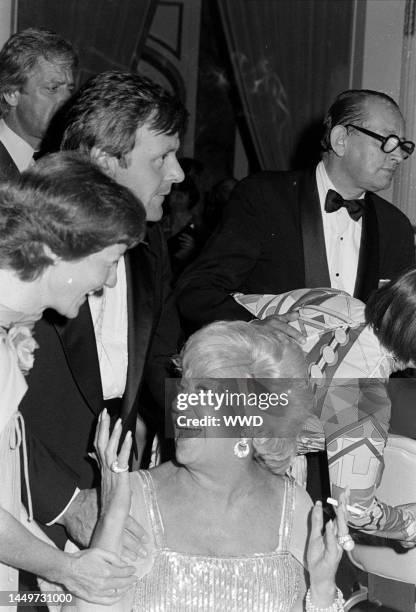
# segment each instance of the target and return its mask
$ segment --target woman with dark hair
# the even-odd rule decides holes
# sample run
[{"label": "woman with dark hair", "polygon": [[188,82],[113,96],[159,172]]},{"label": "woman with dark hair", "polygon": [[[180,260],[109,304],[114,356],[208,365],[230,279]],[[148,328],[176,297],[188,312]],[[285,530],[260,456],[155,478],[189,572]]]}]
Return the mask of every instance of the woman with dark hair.
[{"label": "woman with dark hair", "polygon": [[[343,610],[342,597],[335,584],[335,574],[345,542],[350,541],[342,507],[336,527],[330,520],[322,537],[322,509],[319,503],[313,508],[307,565],[305,552],[308,533],[308,518],[313,505],[306,492],[284,475],[296,450],[296,439],[310,413],[313,399],[308,388],[307,372],[302,352],[296,344],[283,336],[271,338],[258,327],[239,321],[223,321],[209,325],[193,335],[187,342],[182,353],[182,377],[173,411],[177,462],[167,462],[151,470],[128,473],[129,439],[117,455],[120,426],[109,436],[109,416],[102,412],[96,438],[96,446],[102,470],[103,512],[94,536],[95,544],[117,552],[124,523],[129,511],[146,529],[150,536],[150,553],[137,564],[138,581],[134,590],[113,611],[155,612],[165,610],[195,611],[286,612],[305,609],[313,612]],[[254,414],[252,393],[259,400],[267,395],[271,403],[255,412],[264,416],[258,427],[227,426],[225,417],[233,407],[240,416]],[[209,392],[223,394],[235,392],[233,406],[223,404],[220,411],[205,401]],[[309,573],[310,592],[306,597],[305,564]],[[91,606],[78,601],[79,612],[92,610]],[[280,390],[281,405],[273,401]],[[290,398],[287,403],[283,396],[284,390]]]},{"label": "woman with dark hair", "polygon": [[366,321],[373,329],[381,344],[405,367],[413,367],[416,360],[416,268],[411,268],[392,281],[381,287],[370,296],[365,309]]},{"label": "woman with dark hair", "polygon": [[[23,173],[18,181],[0,184],[0,486],[0,590],[17,591],[17,567],[62,585],[70,591],[103,605],[115,602],[114,586],[122,592],[132,584],[132,570],[118,557],[103,550],[93,549],[69,555],[46,544],[26,530],[36,531],[31,515],[30,488],[26,473],[27,460],[24,420],[19,410],[19,403],[28,388],[23,375],[32,367],[36,343],[31,334],[33,323],[40,318],[44,309],[52,308],[66,317],[74,318],[88,294],[115,284],[117,263],[125,251],[142,240],[145,226],[145,213],[141,204],[132,193],[101,173],[96,167],[73,155],[60,153],[44,158],[33,168]],[[20,498],[20,453],[23,461],[29,512],[29,517],[24,518]]]}]

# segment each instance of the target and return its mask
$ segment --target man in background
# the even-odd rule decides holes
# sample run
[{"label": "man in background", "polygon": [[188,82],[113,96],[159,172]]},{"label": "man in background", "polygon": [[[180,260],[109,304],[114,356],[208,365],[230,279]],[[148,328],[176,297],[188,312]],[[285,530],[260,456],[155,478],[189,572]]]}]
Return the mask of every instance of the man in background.
[{"label": "man in background", "polygon": [[190,331],[217,319],[249,319],[250,315],[230,297],[233,292],[256,294],[279,294],[296,288],[331,287],[342,290],[364,301],[385,280],[389,279],[414,262],[413,232],[409,221],[403,213],[376,193],[389,187],[399,166],[414,151],[414,143],[405,140],[404,120],[396,103],[384,93],[367,90],[348,90],[338,96],[325,117],[325,132],[322,140],[323,156],[317,167],[307,171],[281,172],[263,172],[246,178],[235,188],[225,212],[222,225],[195,263],[184,274],[178,285],[178,303],[180,311]]},{"label": "man in background", "polygon": [[11,36],[0,51],[0,179],[13,178],[33,164],[33,155],[40,149],[40,145],[52,118],[58,110],[70,96],[74,87],[74,70],[77,64],[77,58],[71,44],[55,33],[44,29],[29,28]]}]

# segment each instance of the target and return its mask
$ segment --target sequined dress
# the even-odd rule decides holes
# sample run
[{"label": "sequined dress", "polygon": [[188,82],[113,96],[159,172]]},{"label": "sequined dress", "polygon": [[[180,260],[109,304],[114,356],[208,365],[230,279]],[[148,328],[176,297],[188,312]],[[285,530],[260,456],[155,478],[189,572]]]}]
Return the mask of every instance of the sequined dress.
[{"label": "sequined dress", "polygon": [[132,611],[137,612],[279,612],[291,610],[294,603],[298,598],[302,587],[302,567],[289,550],[293,523],[295,500],[295,485],[286,478],[282,516],[279,528],[277,548],[272,552],[233,557],[217,557],[183,553],[167,548],[163,523],[156,496],[155,486],[149,471],[140,471],[133,475],[139,479],[138,485],[143,487],[144,497],[148,518],[153,534],[155,546],[154,562],[149,572],[140,579],[136,586]]}]

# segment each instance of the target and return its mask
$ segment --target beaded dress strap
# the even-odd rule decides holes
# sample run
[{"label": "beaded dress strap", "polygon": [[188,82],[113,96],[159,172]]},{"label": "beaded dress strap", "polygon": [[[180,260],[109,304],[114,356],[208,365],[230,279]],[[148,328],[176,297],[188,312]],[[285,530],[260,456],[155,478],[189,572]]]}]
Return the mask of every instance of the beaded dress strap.
[{"label": "beaded dress strap", "polygon": [[282,510],[282,514],[279,529],[279,543],[276,550],[281,551],[285,551],[289,550],[290,543],[293,526],[295,509],[295,498],[296,484],[294,480],[286,477],[284,479],[284,496]]},{"label": "beaded dress strap", "polygon": [[141,479],[143,487],[144,497],[146,508],[150,521],[153,532],[156,547],[160,549],[165,546],[164,527],[160,511],[157,500],[155,487],[153,479],[149,471],[147,470],[140,470],[137,472]]}]

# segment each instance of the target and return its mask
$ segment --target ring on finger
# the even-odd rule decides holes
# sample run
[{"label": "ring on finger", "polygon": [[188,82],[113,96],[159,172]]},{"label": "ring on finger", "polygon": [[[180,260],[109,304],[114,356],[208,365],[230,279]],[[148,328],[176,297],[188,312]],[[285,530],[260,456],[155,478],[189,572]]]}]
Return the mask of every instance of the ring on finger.
[{"label": "ring on finger", "polygon": [[338,542],[341,547],[346,551],[350,551],[354,548],[355,544],[350,534],[344,534],[346,535],[341,535],[337,537]]},{"label": "ring on finger", "polygon": [[119,466],[118,461],[119,460],[114,460],[111,464],[110,468],[112,472],[117,473],[121,473],[125,472],[129,470],[129,466],[128,465],[124,467]]}]

